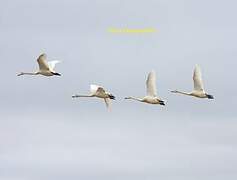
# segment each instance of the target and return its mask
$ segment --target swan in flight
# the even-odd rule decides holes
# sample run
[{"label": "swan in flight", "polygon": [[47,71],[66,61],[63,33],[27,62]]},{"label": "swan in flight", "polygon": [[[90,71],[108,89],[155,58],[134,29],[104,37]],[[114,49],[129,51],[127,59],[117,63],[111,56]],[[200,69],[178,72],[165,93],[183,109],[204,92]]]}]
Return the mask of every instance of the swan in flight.
[{"label": "swan in flight", "polygon": [[126,99],[130,99],[146,103],[152,104],[156,104],[165,105],[164,101],[162,100],[158,97],[157,97],[156,80],[156,75],[154,71],[153,71],[148,74],[148,77],[146,81],[147,94],[146,96],[142,98],[126,97],[124,98]]},{"label": "swan in flight", "polygon": [[208,94],[204,91],[204,87],[202,79],[201,70],[199,66],[197,65],[196,64],[193,75],[194,89],[193,91],[189,93],[185,92],[177,91],[178,90],[172,91],[170,92],[175,93],[177,93],[185,95],[192,96],[199,98],[203,98],[214,99],[213,95]]},{"label": "swan in flight", "polygon": [[60,76],[62,75],[54,71],[55,65],[60,62],[58,61],[51,61],[47,62],[46,59],[46,54],[42,54],[38,57],[37,61],[39,66],[39,70],[37,72],[29,73],[22,72],[18,74],[18,76],[25,75],[39,75],[50,76],[57,75],[55,76]]},{"label": "swan in flight", "polygon": [[102,86],[94,85],[90,85],[90,94],[88,95],[73,95],[72,98],[85,97],[95,97],[104,99],[105,103],[107,108],[110,108],[110,99],[115,100],[115,96],[105,90]]}]

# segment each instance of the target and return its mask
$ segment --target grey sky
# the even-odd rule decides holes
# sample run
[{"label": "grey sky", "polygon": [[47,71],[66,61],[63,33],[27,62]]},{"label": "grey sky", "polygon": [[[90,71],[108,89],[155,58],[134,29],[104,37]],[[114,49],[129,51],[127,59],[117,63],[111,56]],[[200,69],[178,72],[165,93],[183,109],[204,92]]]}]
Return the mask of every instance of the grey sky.
[{"label": "grey sky", "polygon": [[[236,2],[232,1],[156,0],[141,1],[129,0],[119,1],[101,0],[89,1],[85,0],[37,1],[27,0],[15,1],[11,0],[7,1],[0,0],[0,57],[2,64],[1,74],[0,129],[0,179],[6,180],[39,179],[83,179],[87,180],[98,179],[131,179],[194,180],[198,179],[209,180],[235,180],[237,176],[237,143],[236,120],[237,84],[233,81],[236,76],[237,41]],[[168,102],[166,107],[148,105],[134,102],[124,101],[123,97],[128,95],[141,96],[145,95],[145,82],[147,74],[152,68],[157,72],[158,95]],[[170,90],[177,89],[189,91],[192,89],[192,72],[195,64],[201,65],[206,91],[215,96],[215,101],[180,96],[169,93]],[[42,52],[47,53],[49,59],[63,61],[55,67],[62,77],[17,77],[16,74],[21,71],[31,71],[37,68],[36,59]],[[100,84],[115,94],[117,101],[113,102],[112,111],[108,113],[103,102],[96,99],[82,99],[72,100],[71,95],[77,92],[88,93],[90,83]],[[151,28],[157,29],[158,33],[144,34],[118,34],[108,33],[108,28]]]}]

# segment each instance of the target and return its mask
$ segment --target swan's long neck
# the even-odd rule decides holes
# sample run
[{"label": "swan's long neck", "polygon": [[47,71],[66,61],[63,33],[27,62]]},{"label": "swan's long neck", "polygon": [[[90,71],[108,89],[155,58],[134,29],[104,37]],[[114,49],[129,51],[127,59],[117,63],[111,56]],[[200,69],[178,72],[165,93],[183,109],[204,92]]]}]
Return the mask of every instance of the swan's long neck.
[{"label": "swan's long neck", "polygon": [[176,93],[186,95],[191,96],[191,94],[186,92],[183,92],[175,90],[176,91],[171,91],[172,93]]},{"label": "swan's long neck", "polygon": [[73,95],[72,98],[87,97],[93,97],[93,95]]},{"label": "swan's long neck", "polygon": [[124,98],[126,99],[130,99],[142,102],[142,99],[141,98],[129,97]]},{"label": "swan's long neck", "polygon": [[22,72],[18,74],[18,76],[25,75],[39,75],[39,73],[38,72],[30,73],[24,72]]}]

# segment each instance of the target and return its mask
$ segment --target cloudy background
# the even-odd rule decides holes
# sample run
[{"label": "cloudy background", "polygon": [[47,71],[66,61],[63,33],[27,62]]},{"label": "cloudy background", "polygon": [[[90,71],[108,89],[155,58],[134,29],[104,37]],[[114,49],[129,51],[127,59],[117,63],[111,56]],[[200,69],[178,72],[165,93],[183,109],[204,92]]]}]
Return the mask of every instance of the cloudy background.
[{"label": "cloudy background", "polygon": [[[236,1],[232,0],[223,1],[205,0],[197,1],[191,0],[145,0],[141,1],[133,0],[96,0],[92,1],[84,0],[42,0],[38,1],[26,0],[0,0],[0,52],[1,70],[0,83],[0,180],[51,179],[65,180],[69,179],[98,180],[153,180],[157,179],[168,180],[221,180],[225,179],[233,180],[237,179],[237,125],[236,118],[237,94],[236,75],[237,43]],[[128,95],[141,96],[145,95],[145,82],[147,73],[153,69],[157,72],[158,95],[167,102],[165,107],[148,105],[137,102],[124,101],[123,97]],[[190,91],[192,87],[192,72],[195,64],[201,65],[206,91],[215,96],[215,100],[199,99],[171,94],[169,91],[175,89]],[[49,59],[63,61],[56,68],[58,72],[62,73],[62,77],[22,76],[17,78],[16,73],[23,71],[35,71],[38,67],[36,61],[39,53],[47,53]],[[91,83],[103,85],[117,97],[111,112],[107,111],[103,102],[97,99],[71,99],[71,95],[77,92],[87,93]],[[107,32],[109,28],[155,28],[158,32],[147,34],[116,34]]]}]

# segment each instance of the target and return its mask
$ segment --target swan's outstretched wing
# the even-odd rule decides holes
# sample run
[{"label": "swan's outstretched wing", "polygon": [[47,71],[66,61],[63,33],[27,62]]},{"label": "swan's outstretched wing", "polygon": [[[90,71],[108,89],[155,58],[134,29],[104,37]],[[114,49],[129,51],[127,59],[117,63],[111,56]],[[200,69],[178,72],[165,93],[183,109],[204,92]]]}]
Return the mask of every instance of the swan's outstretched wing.
[{"label": "swan's outstretched wing", "polygon": [[41,70],[45,70],[48,71],[49,69],[48,63],[46,61],[46,57],[47,59],[46,54],[42,54],[38,57],[37,61],[39,65],[39,69]]},{"label": "swan's outstretched wing", "polygon": [[111,107],[111,102],[109,98],[104,98],[105,103],[107,108],[110,109]]},{"label": "swan's outstretched wing", "polygon": [[104,94],[106,93],[104,89],[105,88],[99,87],[98,86],[97,93]]},{"label": "swan's outstretched wing", "polygon": [[93,94],[100,92],[103,93],[106,91],[103,89],[103,87],[96,85],[90,85],[90,92]]},{"label": "swan's outstretched wing", "polygon": [[60,61],[55,61],[57,60],[53,61],[49,61],[48,64],[50,70],[53,71],[54,71],[54,69],[57,63],[60,63]]},{"label": "swan's outstretched wing", "polygon": [[94,85],[90,85],[90,92],[93,94],[95,94],[97,90],[99,87],[100,86]]},{"label": "swan's outstretched wing", "polygon": [[156,81],[156,75],[154,71],[153,71],[149,73],[148,76],[146,83],[147,89],[147,95],[150,96],[157,96]]},{"label": "swan's outstretched wing", "polygon": [[194,86],[194,90],[199,91],[204,91],[204,87],[202,79],[201,70],[199,66],[197,65],[196,64],[193,75]]}]

